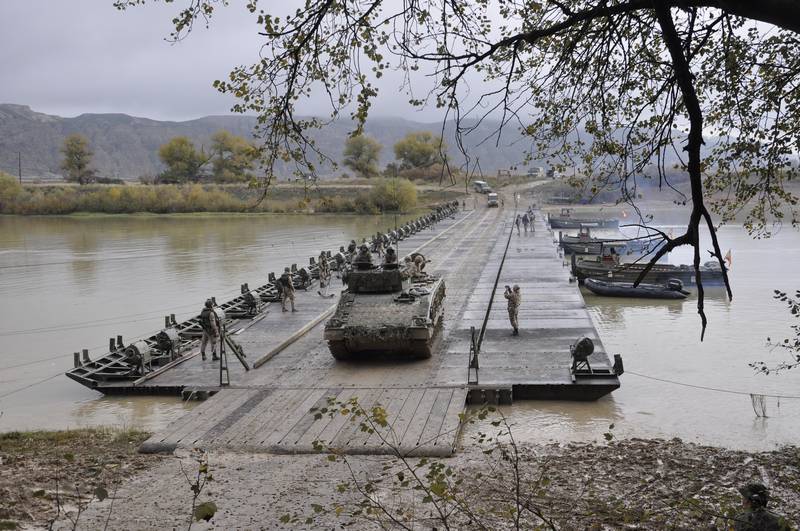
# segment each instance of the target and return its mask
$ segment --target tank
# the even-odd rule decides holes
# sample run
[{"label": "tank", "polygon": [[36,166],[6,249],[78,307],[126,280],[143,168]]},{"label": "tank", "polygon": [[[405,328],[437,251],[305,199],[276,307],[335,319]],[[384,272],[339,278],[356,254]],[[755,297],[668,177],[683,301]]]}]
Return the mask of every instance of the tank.
[{"label": "tank", "polygon": [[324,337],[334,358],[341,360],[349,359],[355,354],[391,354],[417,358],[429,358],[432,353],[434,339],[438,334],[443,314],[445,288],[444,279],[426,275],[409,278],[400,269],[387,266],[374,268],[370,266],[357,268],[347,275],[347,289],[343,292],[335,312],[325,326]]}]

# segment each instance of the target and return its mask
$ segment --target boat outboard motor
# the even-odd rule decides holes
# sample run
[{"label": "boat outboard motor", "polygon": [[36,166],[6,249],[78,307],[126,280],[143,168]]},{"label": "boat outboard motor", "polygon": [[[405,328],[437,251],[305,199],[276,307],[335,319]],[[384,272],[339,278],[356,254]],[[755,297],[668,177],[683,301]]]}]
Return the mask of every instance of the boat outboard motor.
[{"label": "boat outboard motor", "polygon": [[174,328],[167,328],[160,331],[156,336],[156,349],[160,351],[163,355],[168,355],[172,360],[179,356],[180,348],[180,337],[178,331]]},{"label": "boat outboard motor", "polygon": [[575,341],[570,347],[570,351],[572,358],[572,373],[574,373],[580,368],[587,368],[591,373],[591,368],[588,359],[590,355],[594,352],[594,345],[592,340],[587,337],[582,337]]},{"label": "boat outboard motor", "polygon": [[680,279],[671,278],[666,281],[666,285],[667,289],[675,291],[683,291],[683,285]]}]

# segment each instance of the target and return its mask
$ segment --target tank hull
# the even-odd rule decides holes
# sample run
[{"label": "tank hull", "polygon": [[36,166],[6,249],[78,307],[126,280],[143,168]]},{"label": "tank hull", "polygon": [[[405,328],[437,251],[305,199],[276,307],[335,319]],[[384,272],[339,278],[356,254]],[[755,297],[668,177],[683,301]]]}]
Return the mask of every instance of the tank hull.
[{"label": "tank hull", "polygon": [[434,343],[439,331],[442,318],[445,287],[443,280],[429,277],[425,280],[412,282],[406,288],[411,291],[428,292],[404,302],[399,292],[384,294],[361,294],[343,293],[336,312],[325,328],[324,337],[334,358],[342,361],[356,356],[387,355],[416,358],[427,358],[432,355]]}]

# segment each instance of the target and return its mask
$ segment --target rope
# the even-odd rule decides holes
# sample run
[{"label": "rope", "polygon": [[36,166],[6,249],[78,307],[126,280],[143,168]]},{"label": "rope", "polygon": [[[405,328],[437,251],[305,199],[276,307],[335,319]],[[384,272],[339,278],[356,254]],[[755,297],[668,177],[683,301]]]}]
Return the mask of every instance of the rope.
[{"label": "rope", "polygon": [[[510,226],[510,231],[504,250],[496,276],[490,297],[489,302],[483,322],[480,331],[477,344],[477,352],[480,352],[480,350],[485,333],[499,281],[507,254],[508,249],[510,245],[510,241],[513,235],[514,223],[512,222]],[[515,207],[514,214],[515,216],[517,211]]]},{"label": "rope", "polygon": [[775,395],[732,390],[692,384],[666,379],[646,375],[625,369],[625,374],[632,374],[643,378],[670,384],[686,387],[704,390],[731,394],[740,395],[751,396],[754,394],[759,394],[765,397],[784,399],[800,399],[800,396],[786,395]]},{"label": "rope", "polygon": [[13,390],[4,394],[0,395],[0,399],[2,399],[22,391],[41,384],[54,379],[63,375],[62,371],[51,376],[44,379]]}]

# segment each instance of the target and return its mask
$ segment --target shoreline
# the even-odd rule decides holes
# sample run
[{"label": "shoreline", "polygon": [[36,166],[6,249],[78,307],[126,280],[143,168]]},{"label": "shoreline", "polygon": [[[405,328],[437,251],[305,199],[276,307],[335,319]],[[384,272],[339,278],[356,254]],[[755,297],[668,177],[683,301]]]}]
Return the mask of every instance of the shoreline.
[{"label": "shoreline", "polygon": [[[561,528],[634,527],[638,529],[689,528],[723,529],[740,509],[736,487],[755,480],[771,487],[771,509],[795,522],[800,514],[800,447],[790,445],[774,451],[751,452],[698,445],[675,439],[633,439],[591,442],[520,444],[518,466],[526,488],[530,490],[541,511]],[[52,432],[13,432],[0,436],[1,465],[9,470],[0,483],[0,530],[45,525],[56,516],[56,483],[62,483],[61,502],[68,515],[59,517],[56,529],[71,528],[79,499],[66,492],[66,485],[76,485],[87,505],[82,512],[80,528],[102,528],[108,517],[114,529],[184,526],[191,502],[191,491],[180,470],[196,470],[196,456],[186,452],[173,456],[140,455],[134,449],[147,433],[99,428]],[[198,500],[215,502],[220,511],[210,523],[212,527],[305,528],[351,524],[356,529],[373,528],[352,511],[361,500],[356,490],[333,488],[337,482],[349,480],[349,466],[361,477],[380,476],[385,467],[397,467],[397,461],[387,456],[331,458],[326,454],[278,455],[216,452],[207,453],[208,467],[215,478]],[[453,495],[472,500],[475,510],[491,512],[487,499],[507,497],[512,468],[498,453],[485,453],[488,444],[464,439],[456,455],[438,461],[452,470],[452,481],[464,480],[460,487],[452,486]],[[98,500],[98,488],[104,489],[109,499]],[[508,522],[495,515],[498,529]],[[405,489],[383,485],[387,493]],[[287,513],[294,520],[282,521]],[[409,489],[402,496],[414,496]]]}]

